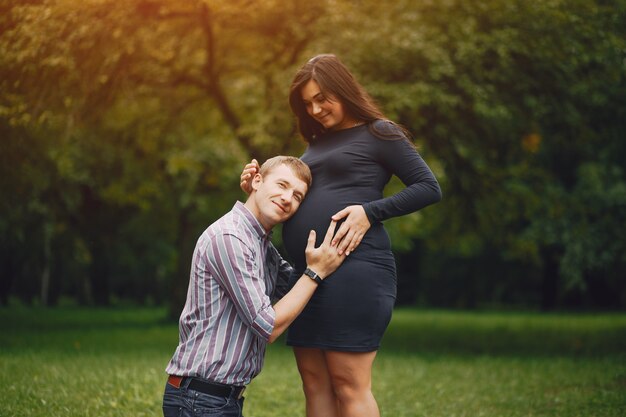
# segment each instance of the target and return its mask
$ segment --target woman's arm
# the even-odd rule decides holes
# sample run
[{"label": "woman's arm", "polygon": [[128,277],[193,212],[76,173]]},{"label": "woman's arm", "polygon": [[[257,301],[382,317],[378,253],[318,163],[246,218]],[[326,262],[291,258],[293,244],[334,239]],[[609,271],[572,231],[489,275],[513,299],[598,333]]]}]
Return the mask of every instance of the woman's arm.
[{"label": "woman's arm", "polygon": [[379,121],[380,126],[389,134],[385,140],[377,138],[373,145],[380,164],[391,174],[395,175],[405,184],[406,188],[392,196],[369,202],[362,205],[349,206],[334,215],[332,219],[337,221],[345,219],[334,238],[333,243],[339,242],[338,247],[340,254],[344,251],[348,254],[356,249],[365,234],[372,224],[391,218],[411,213],[429,205],[438,202],[441,198],[441,191],[438,183],[433,173],[414,147],[404,135],[400,128],[389,122]]},{"label": "woman's arm", "polygon": [[414,212],[441,200],[442,196],[439,184],[431,170],[411,143],[405,139],[378,139],[377,149],[381,164],[391,173],[397,176],[407,187],[391,196],[366,203],[363,206],[369,220],[373,223]]}]

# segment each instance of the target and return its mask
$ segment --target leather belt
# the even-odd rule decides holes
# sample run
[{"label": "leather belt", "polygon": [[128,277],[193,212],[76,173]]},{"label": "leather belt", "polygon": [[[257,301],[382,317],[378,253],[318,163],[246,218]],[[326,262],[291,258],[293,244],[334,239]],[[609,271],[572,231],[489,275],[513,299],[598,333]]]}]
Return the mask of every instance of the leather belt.
[{"label": "leather belt", "polygon": [[189,379],[190,381],[187,388],[210,395],[225,397],[229,397],[233,395],[240,400],[245,390],[246,386],[236,386],[219,384],[191,377],[185,377],[170,375],[168,378],[168,383],[174,387],[179,388],[184,380]]}]

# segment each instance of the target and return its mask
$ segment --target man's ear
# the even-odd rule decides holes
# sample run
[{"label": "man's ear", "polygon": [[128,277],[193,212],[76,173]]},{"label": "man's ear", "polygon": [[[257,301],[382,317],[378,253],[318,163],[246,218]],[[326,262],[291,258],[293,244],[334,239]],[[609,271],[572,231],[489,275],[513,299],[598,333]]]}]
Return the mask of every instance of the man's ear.
[{"label": "man's ear", "polygon": [[261,174],[257,172],[253,178],[251,186],[252,186],[253,190],[253,191],[257,191],[260,185],[263,181],[263,178]]}]

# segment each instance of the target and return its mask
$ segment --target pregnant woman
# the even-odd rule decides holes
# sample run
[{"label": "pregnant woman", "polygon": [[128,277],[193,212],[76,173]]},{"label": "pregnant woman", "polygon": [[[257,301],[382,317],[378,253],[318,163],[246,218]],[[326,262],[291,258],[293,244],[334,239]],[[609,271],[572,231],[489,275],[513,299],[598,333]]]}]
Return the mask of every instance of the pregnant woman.
[{"label": "pregnant woman", "polygon": [[[298,128],[308,146],[301,158],[312,170],[313,183],[299,210],[283,227],[283,241],[295,268],[293,280],[301,276],[306,266],[304,251],[310,229],[315,229],[318,237],[323,237],[330,218],[343,221],[334,238],[339,250],[349,255],[341,267],[320,286],[305,309],[290,327],[286,343],[293,347],[306,398],[307,417],[378,417],[379,410],[371,391],[371,369],[384,332],[390,320],[396,296],[396,269],[389,238],[382,224],[384,220],[414,212],[442,199],[439,184],[408,138],[405,130],[385,117],[368,94],[336,56],[326,54],[314,57],[297,72],[290,89],[289,101],[298,123]],[[383,188],[395,174],[407,187],[393,196],[383,197]],[[249,192],[251,179],[258,168],[258,163],[254,160],[245,167],[241,177],[241,188]]]}]

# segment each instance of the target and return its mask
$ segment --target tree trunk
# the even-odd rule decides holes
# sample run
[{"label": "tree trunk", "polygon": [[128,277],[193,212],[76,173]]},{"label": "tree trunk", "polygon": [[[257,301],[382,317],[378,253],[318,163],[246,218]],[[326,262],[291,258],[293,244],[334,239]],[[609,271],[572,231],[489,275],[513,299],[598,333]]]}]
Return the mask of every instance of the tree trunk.
[{"label": "tree trunk", "polygon": [[107,306],[109,303],[110,290],[109,281],[109,272],[108,257],[106,254],[106,245],[100,239],[91,245],[92,258],[93,260],[90,269],[90,288],[92,292],[93,302],[99,306]]},{"label": "tree trunk", "polygon": [[40,300],[42,306],[48,306],[49,302],[49,294],[52,256],[51,255],[51,242],[53,230],[53,225],[49,223],[45,223],[43,233],[43,269],[41,277]]},{"label": "tree trunk", "polygon": [[542,293],[541,304],[542,310],[546,311],[553,310],[557,307],[558,299],[559,271],[559,252],[554,248],[546,248],[542,250],[543,265],[542,282]]},{"label": "tree trunk", "polygon": [[[11,292],[12,284],[17,274],[17,266],[18,264],[15,260],[15,254],[11,247],[5,254],[4,252],[0,258],[0,306],[6,306],[8,303],[8,299]],[[6,247],[2,247],[2,251],[6,251]]]}]

